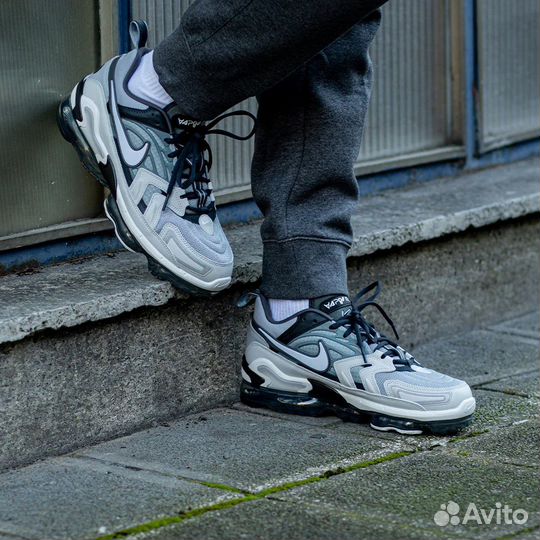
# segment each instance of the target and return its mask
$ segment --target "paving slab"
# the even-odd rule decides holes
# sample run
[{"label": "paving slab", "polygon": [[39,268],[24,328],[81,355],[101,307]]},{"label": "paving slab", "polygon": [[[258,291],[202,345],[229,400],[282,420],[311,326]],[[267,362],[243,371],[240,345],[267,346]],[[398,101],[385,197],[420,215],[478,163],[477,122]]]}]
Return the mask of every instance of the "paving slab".
[{"label": "paving slab", "polygon": [[538,420],[528,420],[512,426],[465,440],[457,441],[447,446],[450,451],[462,455],[476,454],[488,459],[495,460],[504,464],[520,465],[538,468],[540,464],[540,424]]},{"label": "paving slab", "polygon": [[0,531],[30,539],[41,540],[88,539],[154,519],[233,498],[239,495],[170,477],[78,459],[56,458],[21,469],[10,471],[0,475]]},{"label": "paving slab", "polygon": [[157,530],[153,533],[134,536],[133,540],[153,539],[160,540],[255,540],[259,539],[270,540],[341,540],[376,540],[394,538],[405,540],[444,538],[443,534],[434,536],[433,532],[417,529],[406,523],[400,521],[398,530],[394,522],[357,514],[356,512],[343,512],[314,505],[284,503],[279,501],[266,499],[242,504],[228,510],[212,512],[195,519],[191,519],[176,525]]},{"label": "paving slab", "polygon": [[540,339],[540,311],[535,311],[499,324],[492,326],[491,329],[496,332],[504,332],[530,338]]},{"label": "paving slab", "polygon": [[229,409],[218,409],[201,415],[195,415],[173,423],[168,427],[162,426],[87,449],[76,454],[111,462],[124,464],[254,491],[320,474],[328,469],[368,460],[378,456],[398,451],[401,447],[395,442],[370,438],[360,438],[350,434],[330,432],[320,427]]},{"label": "paving slab", "polygon": [[[325,508],[358,513],[359,517],[377,517],[382,521],[388,520],[396,524],[392,537],[399,538],[399,522],[438,534],[442,531],[446,538],[495,538],[540,524],[540,485],[538,475],[532,474],[529,468],[500,464],[491,460],[483,460],[481,456],[470,457],[456,456],[445,450],[431,450],[329,478],[323,481],[279,493],[279,499],[291,502],[312,503]],[[470,503],[488,511],[499,503],[506,504],[514,510],[523,509],[529,513],[527,524],[484,523],[462,522]],[[447,505],[451,501],[459,505],[460,524],[442,526],[435,523],[435,514],[441,510],[441,505]],[[447,516],[438,514],[442,524]]]},{"label": "paving slab", "polygon": [[513,395],[540,398],[540,372],[536,370],[532,372],[501,379],[500,380],[483,385],[479,388],[494,390]]},{"label": "paving slab", "polygon": [[473,423],[465,432],[478,432],[488,430],[497,427],[502,427],[511,425],[524,420],[530,420],[538,417],[539,411],[539,404],[538,400],[479,389],[472,389],[477,401],[477,410],[476,410]]},{"label": "paving slab", "polygon": [[534,340],[503,334],[499,334],[488,331],[478,330],[448,339],[438,340],[414,349],[415,357],[425,366],[467,381],[471,385],[486,383],[500,378],[531,371],[538,368],[538,360],[540,348],[540,344]]},{"label": "paving slab", "polygon": [[525,530],[522,532],[513,537],[512,536],[512,540],[538,540],[540,537],[540,527],[532,527],[528,530]]}]

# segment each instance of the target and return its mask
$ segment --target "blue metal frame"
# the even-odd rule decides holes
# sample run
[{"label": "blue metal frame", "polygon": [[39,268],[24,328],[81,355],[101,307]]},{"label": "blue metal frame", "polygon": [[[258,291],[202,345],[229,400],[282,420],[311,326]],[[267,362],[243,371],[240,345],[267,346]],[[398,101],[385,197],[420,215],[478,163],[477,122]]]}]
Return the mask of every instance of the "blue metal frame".
[{"label": "blue metal frame", "polygon": [[119,44],[119,53],[125,53],[129,51],[130,47],[129,24],[131,20],[131,0],[118,0],[118,22]]},{"label": "blue metal frame", "polygon": [[[112,233],[97,233],[72,239],[62,240],[0,253],[0,273],[28,266],[45,265],[117,251],[123,249]],[[441,162],[380,173],[360,178],[359,183],[360,196],[365,196],[419,182],[426,182],[443,177],[455,176],[465,169],[465,160],[455,160],[448,162]],[[540,155],[540,140],[537,139],[498,149],[473,159],[469,164],[470,169],[506,164]],[[253,200],[245,200],[220,206],[219,213],[221,224],[243,223],[263,217]]]},{"label": "blue metal frame", "polygon": [[[466,154],[464,159],[435,163],[379,173],[359,178],[359,188],[361,196],[372,194],[385,190],[402,187],[415,182],[424,182],[447,176],[453,176],[466,169],[474,169],[508,163],[540,155],[540,138],[519,143],[482,154],[478,152],[478,117],[477,100],[478,92],[477,23],[476,0],[464,0],[465,80],[465,144]],[[61,241],[57,241],[0,253],[0,271],[9,271],[21,266],[35,264],[44,265],[118,250],[122,248],[112,233],[100,233]],[[223,224],[242,223],[261,218],[261,213],[253,200],[246,200],[220,206],[220,220]],[[129,24],[131,17],[131,0],[119,0],[119,46],[121,54],[130,50]]]},{"label": "blue metal frame", "polygon": [[466,165],[467,167],[475,161],[477,153],[478,127],[477,107],[476,100],[478,85],[478,73],[477,50],[476,36],[477,24],[476,0],[465,0],[464,9],[464,28],[465,64],[464,68],[465,74],[465,133]]}]

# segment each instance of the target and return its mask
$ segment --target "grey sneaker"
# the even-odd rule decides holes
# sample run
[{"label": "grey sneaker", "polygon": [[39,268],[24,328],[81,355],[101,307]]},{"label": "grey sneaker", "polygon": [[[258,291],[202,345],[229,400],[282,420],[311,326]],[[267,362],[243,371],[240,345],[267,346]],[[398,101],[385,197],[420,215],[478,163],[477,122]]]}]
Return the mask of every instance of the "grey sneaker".
[{"label": "grey sneaker", "polygon": [[58,122],[62,134],[76,149],[84,165],[111,193],[105,203],[106,214],[113,222],[117,236],[126,248],[146,255],[150,271],[155,275],[190,293],[211,294],[226,288],[230,284],[233,265],[233,254],[217,217],[212,185],[207,175],[211,165],[211,150],[204,136],[216,132],[238,139],[247,139],[233,134],[212,128],[227,116],[250,113],[240,111],[223,115],[209,123],[200,122],[181,115],[175,103],[161,109],[132,94],[128,88],[128,82],[144,55],[151,51],[144,48],[147,34],[146,23],[132,23],[132,37],[136,49],[110,60],[96,72],[85,77],[59,107]]},{"label": "grey sneaker", "polygon": [[248,405],[268,408],[283,412],[315,416],[334,414],[346,420],[362,422],[367,420],[373,429],[385,431],[393,430],[405,434],[450,434],[470,424],[475,407],[475,400],[467,383],[422,367],[414,357],[394,342],[380,334],[361,314],[368,305],[377,308],[394,329],[393,324],[384,311],[375,301],[380,289],[377,282],[364,289],[351,303],[347,296],[333,295],[312,300],[309,308],[281,321],[273,321],[268,301],[261,293],[257,293],[254,313],[248,330],[247,343],[242,365],[241,400]]}]

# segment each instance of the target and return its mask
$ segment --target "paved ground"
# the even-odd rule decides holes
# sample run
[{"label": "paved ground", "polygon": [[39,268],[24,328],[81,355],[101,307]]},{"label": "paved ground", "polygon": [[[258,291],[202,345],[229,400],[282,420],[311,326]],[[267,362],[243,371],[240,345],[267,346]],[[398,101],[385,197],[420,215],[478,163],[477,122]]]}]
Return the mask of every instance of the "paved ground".
[{"label": "paved ground", "polygon": [[496,326],[417,348],[417,357],[429,365],[464,378],[474,385],[478,406],[475,424],[457,438],[409,437],[379,433],[361,425],[347,424],[333,418],[313,419],[272,414],[238,405],[197,415],[58,458],[50,459],[0,475],[0,540],[33,539],[39,540],[112,538],[151,539],[291,539],[450,538],[531,539],[540,537],[538,378],[539,325],[537,312]]}]

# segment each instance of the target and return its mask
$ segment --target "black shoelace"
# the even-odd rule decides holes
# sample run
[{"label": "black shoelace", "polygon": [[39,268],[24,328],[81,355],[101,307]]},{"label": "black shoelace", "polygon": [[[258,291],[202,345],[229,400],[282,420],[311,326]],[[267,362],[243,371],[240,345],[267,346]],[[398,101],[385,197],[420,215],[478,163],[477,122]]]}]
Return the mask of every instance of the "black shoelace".
[{"label": "black shoelace", "polygon": [[[256,117],[248,111],[243,110],[227,113],[219,116],[207,124],[202,123],[182,126],[178,132],[165,139],[166,143],[175,145],[176,149],[167,155],[171,158],[177,158],[172,171],[163,207],[165,209],[176,185],[185,192],[179,197],[198,202],[194,205],[188,203],[189,212],[194,215],[209,214],[213,219],[215,215],[215,206],[211,196],[212,191],[208,185],[211,180],[207,176],[212,164],[212,151],[205,137],[211,134],[223,135],[236,140],[247,140],[254,135],[256,127]],[[252,119],[254,123],[252,130],[244,137],[222,129],[212,129],[219,123],[225,119],[234,116],[246,116]]]},{"label": "black shoelace", "polygon": [[[358,293],[352,301],[352,310],[346,315],[336,320],[329,328],[334,329],[341,327],[347,328],[343,334],[345,338],[354,333],[361,351],[364,362],[367,362],[363,345],[365,342],[373,353],[378,350],[384,351],[381,356],[384,358],[389,357],[393,358],[395,364],[410,365],[410,360],[406,358],[398,346],[396,342],[381,334],[364,317],[362,313],[367,307],[375,307],[390,326],[397,340],[400,339],[394,324],[385,311],[375,300],[379,295],[381,291],[381,287],[378,280],[363,289]],[[373,291],[375,291],[370,296],[366,296]]]}]

